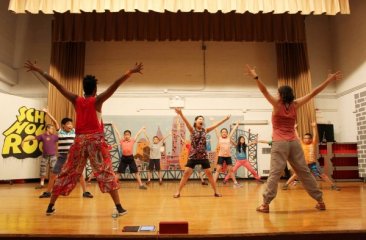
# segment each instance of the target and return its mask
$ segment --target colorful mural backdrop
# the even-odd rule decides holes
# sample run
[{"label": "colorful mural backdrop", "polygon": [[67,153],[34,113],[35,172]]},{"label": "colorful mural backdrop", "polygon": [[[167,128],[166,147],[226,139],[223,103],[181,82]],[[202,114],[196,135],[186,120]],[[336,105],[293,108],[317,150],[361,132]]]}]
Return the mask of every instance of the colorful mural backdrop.
[{"label": "colorful mural backdrop", "polygon": [[[182,119],[177,116],[108,116],[104,116],[104,121],[113,123],[119,130],[121,132],[128,129],[132,131],[132,136],[144,125],[148,136],[151,142],[154,136],[161,138],[171,132],[173,136],[166,138],[165,145],[161,152],[161,170],[176,170],[183,169],[188,159],[188,150],[186,146],[189,141],[189,133]],[[142,168],[148,164],[143,165],[142,162],[148,162],[149,158],[149,152],[150,150],[146,140],[141,134],[141,138],[137,139],[135,150],[135,158],[138,165],[141,163]],[[215,132],[213,131],[207,135],[207,146],[208,156],[212,170],[215,166],[217,161],[217,138]],[[220,129],[224,127],[230,130],[230,124],[238,120],[238,117],[233,117],[228,121],[218,128]],[[206,117],[206,119],[221,119],[225,116],[216,116],[214,117]],[[188,119],[193,123],[194,116],[187,116]],[[207,124],[205,125],[210,125],[210,120]]]}]

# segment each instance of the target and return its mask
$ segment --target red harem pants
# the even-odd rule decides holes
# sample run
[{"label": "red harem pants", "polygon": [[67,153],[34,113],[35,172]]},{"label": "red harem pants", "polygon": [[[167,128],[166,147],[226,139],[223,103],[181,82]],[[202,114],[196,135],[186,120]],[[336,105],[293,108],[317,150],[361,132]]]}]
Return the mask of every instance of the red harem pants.
[{"label": "red harem pants", "polygon": [[103,193],[119,189],[119,185],[113,170],[111,159],[107,144],[102,133],[95,134],[85,134],[77,135],[73,144],[70,148],[68,158],[55,182],[52,193],[54,195],[62,195],[66,196],[69,195],[76,185],[86,165],[87,159],[89,159],[94,175],[98,182],[100,189]]}]

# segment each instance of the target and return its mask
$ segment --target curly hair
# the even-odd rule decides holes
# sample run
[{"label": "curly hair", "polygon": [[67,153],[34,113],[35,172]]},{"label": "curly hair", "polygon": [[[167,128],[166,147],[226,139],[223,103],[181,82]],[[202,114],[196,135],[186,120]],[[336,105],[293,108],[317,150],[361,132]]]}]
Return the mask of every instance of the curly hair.
[{"label": "curly hair", "polygon": [[83,88],[85,95],[92,95],[95,90],[96,90],[97,80],[94,75],[86,75],[83,80]]}]

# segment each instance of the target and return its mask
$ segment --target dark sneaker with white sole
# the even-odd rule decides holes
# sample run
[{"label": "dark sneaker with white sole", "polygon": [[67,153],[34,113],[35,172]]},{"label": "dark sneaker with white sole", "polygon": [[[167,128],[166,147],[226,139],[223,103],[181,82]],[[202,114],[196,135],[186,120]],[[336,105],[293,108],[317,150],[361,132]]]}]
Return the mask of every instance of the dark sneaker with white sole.
[{"label": "dark sneaker with white sole", "polygon": [[46,215],[49,216],[54,214],[56,210],[53,205],[52,207],[48,207],[47,212],[46,210]]},{"label": "dark sneaker with white sole", "polygon": [[119,204],[115,206],[117,207],[116,208],[119,214],[119,216],[123,216],[123,215],[127,214],[127,210],[123,209],[121,205]]},{"label": "dark sneaker with white sole", "polygon": [[38,197],[41,198],[50,198],[51,197],[51,193],[49,192],[44,192]]},{"label": "dark sneaker with white sole", "polygon": [[119,216],[123,216],[123,215],[127,214],[127,210],[126,210],[122,208],[123,209],[120,209],[118,210],[119,214]]},{"label": "dark sneaker with white sole", "polygon": [[83,195],[84,198],[93,198],[93,196],[90,192],[86,191],[88,192],[84,192]]}]

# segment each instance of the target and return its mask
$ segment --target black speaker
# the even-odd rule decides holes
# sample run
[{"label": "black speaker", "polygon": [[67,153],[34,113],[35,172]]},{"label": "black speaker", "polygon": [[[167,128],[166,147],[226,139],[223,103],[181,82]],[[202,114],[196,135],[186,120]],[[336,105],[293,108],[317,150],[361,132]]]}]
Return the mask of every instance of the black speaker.
[{"label": "black speaker", "polygon": [[320,143],[333,142],[335,142],[334,135],[334,128],[333,124],[317,124],[317,128],[318,132],[319,140]]}]

